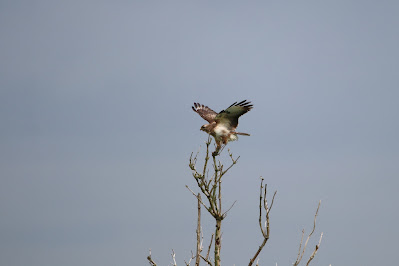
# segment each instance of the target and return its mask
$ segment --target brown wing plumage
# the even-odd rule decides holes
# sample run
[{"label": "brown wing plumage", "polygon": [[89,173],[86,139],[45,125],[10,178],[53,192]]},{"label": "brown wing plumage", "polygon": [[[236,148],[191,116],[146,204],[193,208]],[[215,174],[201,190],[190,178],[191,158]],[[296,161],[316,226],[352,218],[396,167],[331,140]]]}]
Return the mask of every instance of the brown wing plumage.
[{"label": "brown wing plumage", "polygon": [[235,129],[238,125],[238,118],[242,115],[249,111],[253,108],[253,105],[245,100],[238,103],[236,102],[231,105],[226,109],[220,112],[215,118],[215,120],[219,123],[225,124],[226,126],[231,127]]},{"label": "brown wing plumage", "polygon": [[192,109],[196,112],[204,119],[210,123],[211,123],[215,121],[215,118],[218,114],[207,106],[197,103],[194,103],[194,106],[192,106]]}]

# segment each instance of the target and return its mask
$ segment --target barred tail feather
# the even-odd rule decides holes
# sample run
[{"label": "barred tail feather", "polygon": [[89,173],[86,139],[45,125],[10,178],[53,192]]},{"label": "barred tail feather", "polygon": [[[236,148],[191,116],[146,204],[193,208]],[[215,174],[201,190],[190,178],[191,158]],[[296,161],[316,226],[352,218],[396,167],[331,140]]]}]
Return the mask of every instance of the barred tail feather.
[{"label": "barred tail feather", "polygon": [[235,134],[240,135],[249,136],[251,135],[247,133],[235,132]]}]

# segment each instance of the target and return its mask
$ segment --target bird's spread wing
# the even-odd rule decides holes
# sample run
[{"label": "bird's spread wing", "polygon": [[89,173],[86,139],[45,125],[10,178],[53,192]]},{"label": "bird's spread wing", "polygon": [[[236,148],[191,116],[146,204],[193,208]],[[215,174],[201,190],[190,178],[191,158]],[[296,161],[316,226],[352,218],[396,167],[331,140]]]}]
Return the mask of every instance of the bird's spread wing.
[{"label": "bird's spread wing", "polygon": [[204,119],[210,123],[214,122],[217,115],[217,113],[208,107],[198,103],[194,103],[194,106],[192,106],[192,109],[196,112]]},{"label": "bird's spread wing", "polygon": [[238,103],[236,102],[231,105],[226,109],[220,112],[215,118],[215,120],[219,123],[226,125],[228,127],[236,128],[238,125],[238,118],[242,115],[249,111],[253,108],[253,105],[245,100]]}]

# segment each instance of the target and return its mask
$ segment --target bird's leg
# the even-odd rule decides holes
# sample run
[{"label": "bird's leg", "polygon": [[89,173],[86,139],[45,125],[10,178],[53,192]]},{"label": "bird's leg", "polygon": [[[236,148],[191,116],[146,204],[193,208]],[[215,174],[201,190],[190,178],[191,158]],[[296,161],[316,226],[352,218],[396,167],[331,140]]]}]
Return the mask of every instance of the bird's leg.
[{"label": "bird's leg", "polygon": [[214,153],[212,154],[215,156],[221,153],[226,145],[227,145],[228,141],[228,137],[225,136],[224,135],[220,141],[217,141],[217,147]]},{"label": "bird's leg", "polygon": [[227,145],[228,144],[223,144],[225,145],[222,145],[219,153],[221,153]]},{"label": "bird's leg", "polygon": [[221,148],[221,141],[216,141],[216,143],[217,145],[215,150],[212,154],[212,156],[215,156],[219,155],[219,152]]}]

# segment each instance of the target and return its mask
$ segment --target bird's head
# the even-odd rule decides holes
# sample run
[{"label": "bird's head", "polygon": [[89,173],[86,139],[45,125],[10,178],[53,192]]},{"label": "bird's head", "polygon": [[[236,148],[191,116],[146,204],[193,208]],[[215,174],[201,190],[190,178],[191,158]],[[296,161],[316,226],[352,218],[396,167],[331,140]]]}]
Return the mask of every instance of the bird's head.
[{"label": "bird's head", "polygon": [[209,131],[207,127],[209,125],[204,125],[199,129],[207,133],[209,133]]}]

